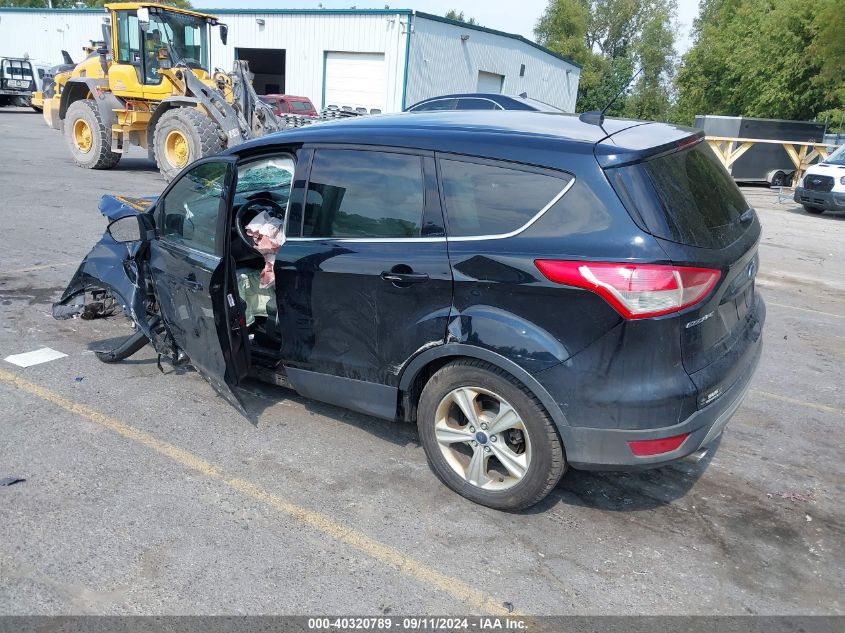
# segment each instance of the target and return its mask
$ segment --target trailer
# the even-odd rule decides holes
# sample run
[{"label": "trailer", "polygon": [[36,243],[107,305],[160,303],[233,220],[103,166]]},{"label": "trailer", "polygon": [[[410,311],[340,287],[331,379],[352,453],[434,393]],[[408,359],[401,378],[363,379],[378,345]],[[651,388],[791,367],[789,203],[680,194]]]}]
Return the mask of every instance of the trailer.
[{"label": "trailer", "polygon": [[794,163],[783,143],[791,141],[799,143],[822,143],[825,137],[826,123],[709,115],[696,115],[694,124],[696,128],[703,130],[708,137],[778,141],[781,143],[755,143],[741,155],[727,165],[732,176],[737,182],[761,183],[765,182],[774,187],[787,185],[793,180],[796,170]]}]

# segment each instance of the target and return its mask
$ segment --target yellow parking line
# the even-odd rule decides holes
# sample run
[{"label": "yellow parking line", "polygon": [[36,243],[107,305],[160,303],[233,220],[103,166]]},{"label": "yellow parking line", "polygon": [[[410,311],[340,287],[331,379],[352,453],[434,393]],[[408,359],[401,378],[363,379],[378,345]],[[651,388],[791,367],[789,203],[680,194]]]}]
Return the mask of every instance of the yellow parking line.
[{"label": "yellow parking line", "polygon": [[484,613],[517,616],[517,612],[510,612],[499,602],[472,587],[404,554],[399,550],[369,537],[325,515],[290,502],[249,481],[232,476],[201,457],[163,441],[147,433],[97,411],[85,405],[74,402],[57,393],[26,380],[15,374],[0,369],[0,380],[65,410],[80,416],[113,432],[153,450],[179,464],[213,479],[242,494],[267,505],[298,522],[364,553],[415,580],[443,592],[456,600]]},{"label": "yellow parking line", "polygon": [[803,407],[813,408],[822,411],[839,415],[845,417],[845,410],[838,408],[820,404],[805,401],[784,396],[768,392],[752,389],[751,392],[755,394],[792,404]]},{"label": "yellow parking line", "polygon": [[42,270],[57,267],[65,267],[79,264],[78,260],[77,262],[63,262],[39,265],[13,270],[5,271],[7,270],[0,270],[0,276],[14,275]]}]

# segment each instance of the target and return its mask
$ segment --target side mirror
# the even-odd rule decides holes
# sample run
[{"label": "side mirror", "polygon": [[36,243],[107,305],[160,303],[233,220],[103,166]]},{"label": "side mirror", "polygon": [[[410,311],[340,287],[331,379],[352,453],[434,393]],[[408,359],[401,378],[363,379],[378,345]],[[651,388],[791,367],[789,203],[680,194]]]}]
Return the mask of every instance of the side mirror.
[{"label": "side mirror", "polygon": [[227,45],[228,33],[228,28],[226,24],[220,23],[220,38],[223,45]]},{"label": "side mirror", "polygon": [[117,243],[129,243],[143,240],[145,238],[146,228],[140,214],[136,214],[118,219],[110,223],[106,229],[109,234]]},{"label": "side mirror", "polygon": [[144,28],[149,24],[149,20],[150,16],[149,9],[145,7],[139,7],[136,11],[136,15],[140,25],[143,30],[147,30]]}]

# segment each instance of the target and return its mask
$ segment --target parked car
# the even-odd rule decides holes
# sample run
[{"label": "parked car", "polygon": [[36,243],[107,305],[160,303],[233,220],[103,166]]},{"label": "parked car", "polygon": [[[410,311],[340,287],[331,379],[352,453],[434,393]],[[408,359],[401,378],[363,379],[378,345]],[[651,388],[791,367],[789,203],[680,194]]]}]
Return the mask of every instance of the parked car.
[{"label": "parked car", "polygon": [[274,112],[277,116],[281,116],[289,114],[294,114],[303,116],[316,117],[318,114],[312,102],[306,97],[281,94],[269,94],[260,97],[263,101],[272,107]]},{"label": "parked car", "polygon": [[[447,486],[477,503],[511,511],[535,504],[549,493],[567,468],[630,469],[663,465],[711,447],[743,399],[760,356],[765,307],[755,288],[761,227],[757,217],[697,131],[665,124],[609,119],[598,127],[573,116],[524,112],[444,112],[354,119],[289,130],[239,146],[188,166],[155,201],[104,196],[99,207],[110,221],[107,232],[85,259],[53,312],[59,318],[92,305],[83,296],[99,292],[98,311],[106,291],[138,326],[138,334],[101,358],[119,361],[150,341],[159,353],[180,363],[186,357],[230,403],[240,407],[236,386],[249,375],[295,389],[299,394],[377,417],[415,422],[431,467]],[[256,250],[255,235],[284,220],[286,242],[273,256]]]},{"label": "parked car", "polygon": [[829,155],[827,159],[808,168],[795,190],[794,197],[795,202],[802,204],[807,212],[815,214],[822,214],[825,210],[834,211],[845,211],[845,144]]},{"label": "parked car", "polygon": [[419,112],[449,110],[520,110],[561,113],[561,110],[543,102],[523,96],[510,96],[492,93],[465,93],[463,94],[453,94],[430,98],[419,102],[407,108],[407,112]]}]

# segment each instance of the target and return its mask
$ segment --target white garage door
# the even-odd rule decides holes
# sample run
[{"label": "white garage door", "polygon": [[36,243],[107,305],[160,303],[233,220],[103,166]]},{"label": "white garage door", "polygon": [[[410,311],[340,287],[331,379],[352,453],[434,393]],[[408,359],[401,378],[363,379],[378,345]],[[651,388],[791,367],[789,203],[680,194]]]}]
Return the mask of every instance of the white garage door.
[{"label": "white garage door", "polygon": [[386,75],[384,53],[326,52],[325,77],[325,106],[333,105],[372,108],[385,110],[386,100]]},{"label": "white garage door", "polygon": [[479,71],[478,74],[477,91],[481,93],[492,93],[499,94],[501,93],[504,80],[504,76],[497,74],[484,71]]}]

